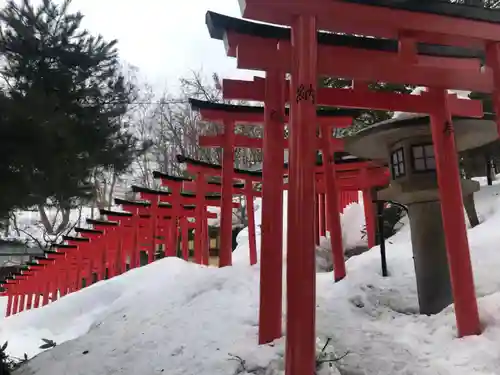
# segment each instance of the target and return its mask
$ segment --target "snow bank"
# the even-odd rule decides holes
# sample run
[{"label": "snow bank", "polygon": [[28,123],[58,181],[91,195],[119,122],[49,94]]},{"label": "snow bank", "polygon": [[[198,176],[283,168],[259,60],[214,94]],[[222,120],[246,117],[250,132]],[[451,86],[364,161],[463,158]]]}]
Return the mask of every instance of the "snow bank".
[{"label": "snow bank", "polygon": [[127,374],[202,374],[231,374],[238,365],[229,354],[245,356],[250,366],[252,355],[264,362],[276,351],[271,348],[256,348],[258,292],[255,286],[258,282],[258,272],[248,267],[238,267],[219,269],[201,267],[172,257],[129,272],[124,276],[100,283],[64,298],[42,309],[29,311],[4,320],[0,328],[0,341],[9,339],[9,352],[18,357],[27,352],[29,356],[36,354],[43,337],[59,343],[81,337],[58,346],[45,355],[36,358],[31,365],[37,374],[111,374],[121,369]]},{"label": "snow bank", "polygon": [[[282,374],[280,367],[284,349],[282,339],[273,346],[257,347],[258,266],[250,267],[241,260],[245,251],[242,234],[237,256],[241,258],[233,267],[218,269],[189,264],[177,259],[165,259],[70,295],[44,308],[23,313],[2,321],[0,325],[0,342],[9,339],[11,353],[20,357],[26,350],[30,356],[37,352],[42,338],[52,339],[60,345],[34,358],[18,375],[83,374],[87,375],[186,374],[234,375],[241,365],[235,356],[241,357],[247,370],[238,372],[243,375],[270,366],[277,370],[266,375]],[[387,242],[387,257],[390,276],[384,279],[380,274],[380,256],[377,248],[347,261],[348,278],[333,284],[331,272],[317,275],[317,336],[322,342],[331,337],[336,357],[348,353],[338,364],[342,374],[480,375],[498,374],[500,331],[500,254],[498,250],[500,216],[499,185],[482,189],[477,195],[479,214],[483,223],[468,231],[481,317],[485,330],[481,336],[457,339],[452,305],[436,316],[417,316],[417,299],[408,225]]]},{"label": "snow bank", "polygon": [[[353,203],[347,206],[341,216],[342,233],[344,244],[344,249],[350,249],[359,246],[367,245],[367,240],[362,234],[362,230],[365,224],[363,203],[361,198],[360,203]],[[244,228],[238,233],[237,240],[237,246],[233,253],[233,263],[242,264],[249,264],[248,232],[248,228]],[[262,203],[260,197],[254,201],[255,209],[255,216],[258,258],[260,258],[260,229],[262,212],[261,209]],[[288,214],[286,205],[285,204],[283,215],[283,248],[284,260],[286,260],[287,238],[287,220]],[[328,238],[322,238],[320,245],[329,249],[329,233],[326,234]],[[287,191],[283,191],[283,200],[286,204],[287,198]]]}]

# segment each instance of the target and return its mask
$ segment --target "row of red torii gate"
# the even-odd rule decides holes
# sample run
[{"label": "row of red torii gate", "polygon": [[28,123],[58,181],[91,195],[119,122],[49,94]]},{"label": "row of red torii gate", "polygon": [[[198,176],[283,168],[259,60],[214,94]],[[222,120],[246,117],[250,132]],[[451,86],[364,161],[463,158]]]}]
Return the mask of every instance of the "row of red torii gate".
[{"label": "row of red torii gate", "polygon": [[[232,220],[232,211],[240,205],[232,198],[244,195],[249,225],[249,257],[250,265],[258,263],[254,206],[254,198],[263,196],[256,188],[257,184],[263,184],[262,172],[228,168],[191,159],[178,155],[178,161],[186,165],[187,170],[194,178],[172,176],[159,172],[154,172],[154,178],[161,180],[162,190],[156,190],[132,185],[132,191],[138,195],[138,200],[115,199],[115,203],[122,207],[120,211],[100,210],[103,220],[86,219],[91,228],[75,228],[76,236],[64,236],[64,243],[54,245],[44,255],[27,264],[25,269],[6,278],[3,284],[8,301],[6,312],[7,316],[48,304],[69,293],[77,291],[98,281],[111,278],[140,266],[141,251],[147,254],[147,264],[155,261],[160,250],[162,257],[180,257],[186,260],[205,265],[209,265],[208,220],[216,218],[217,214],[209,211],[207,207],[219,207],[222,213],[229,211],[229,216],[221,216],[221,229],[220,266],[231,265],[232,246]],[[327,164],[318,163],[317,167],[316,232],[316,243],[331,230],[331,224],[348,205],[358,201],[360,189],[364,200],[371,202],[371,190],[374,186],[388,184],[388,171],[383,167],[379,167],[370,162],[349,158],[338,159],[335,169],[339,188],[332,205],[337,210],[335,215],[327,215],[329,192],[325,187],[325,171]],[[375,226],[373,204],[365,205],[368,243],[373,247],[375,240]],[[234,112],[235,106],[228,105],[218,106],[217,112],[222,120],[229,112],[242,114],[245,108],[240,107],[241,112]],[[218,178],[227,181],[228,171],[232,180],[231,191],[224,196],[220,193],[223,185],[219,182],[213,182]],[[220,147],[225,140],[211,136],[200,137],[201,144],[211,143]],[[200,107],[213,107],[213,103],[194,101],[203,118],[206,111]],[[188,243],[190,229],[194,234],[194,251],[190,254]],[[256,142],[254,138],[238,137],[240,142]],[[331,237],[332,244],[342,242],[342,237],[336,238]],[[286,165],[282,165],[283,175],[283,182],[286,178]],[[287,183],[282,183],[281,194],[288,188]],[[269,245],[261,242],[261,249]],[[345,275],[337,274],[338,280]],[[234,148],[234,143],[228,146]]]},{"label": "row of red torii gate", "polygon": [[[265,77],[249,81],[223,80],[223,98],[261,102],[263,106],[248,107],[190,101],[204,120],[222,123],[224,131],[220,136],[199,138],[202,147],[222,147],[222,166],[214,166],[181,157],[194,178],[188,181],[157,174],[168,190],[159,192],[136,188],[142,199],[136,202],[118,201],[124,212],[105,212],[107,221],[89,221],[93,229],[78,229],[80,237],[70,238],[25,270],[4,282],[11,312],[36,305],[40,294],[45,304],[50,296],[78,289],[81,278],[96,272],[101,279],[106,268],[110,278],[137,264],[138,251],[147,249],[151,261],[158,241],[164,241],[166,256],[176,255],[178,239],[193,225],[196,231],[195,261],[205,265],[208,261],[206,223],[211,214],[207,213],[206,206],[221,204],[219,266],[231,266],[231,241],[233,194],[244,195],[248,198],[249,219],[253,219],[251,198],[262,195],[260,281],[259,344],[268,343],[282,335],[282,232],[283,190],[288,189],[286,359],[286,375],[312,375],[315,371],[315,243],[324,231],[325,216],[331,236],[335,282],[346,276],[341,234],[339,197],[343,190],[363,191],[369,246],[374,244],[374,215],[371,195],[376,187],[388,185],[390,175],[385,167],[368,160],[337,161],[334,154],[343,150],[343,141],[332,137],[332,128],[349,127],[361,108],[429,114],[445,240],[459,337],[481,333],[468,244],[452,116],[483,118],[481,102],[461,99],[447,93],[447,89],[467,90],[492,95],[495,113],[500,109],[500,12],[441,1],[341,0],[239,0],[242,16],[259,22],[244,21],[208,12],[207,25],[212,37],[224,41],[227,55],[237,59],[238,68],[265,71]],[[263,173],[234,170],[234,147],[263,148]],[[428,91],[419,95],[372,92],[368,82],[383,82],[426,86]],[[323,76],[348,78],[354,82],[350,89],[318,88],[318,82]],[[263,125],[263,139],[251,139],[235,134],[235,124]],[[257,262],[254,225],[250,222],[250,263]],[[222,176],[220,185],[207,183],[207,175]],[[318,149],[323,156],[321,165],[315,163]],[[262,183],[262,192],[255,191],[254,182]],[[289,159],[285,165],[284,149],[289,149]],[[188,257],[182,241],[181,255]],[[290,137],[284,138],[285,123]],[[184,188],[192,194],[182,194]]]}]

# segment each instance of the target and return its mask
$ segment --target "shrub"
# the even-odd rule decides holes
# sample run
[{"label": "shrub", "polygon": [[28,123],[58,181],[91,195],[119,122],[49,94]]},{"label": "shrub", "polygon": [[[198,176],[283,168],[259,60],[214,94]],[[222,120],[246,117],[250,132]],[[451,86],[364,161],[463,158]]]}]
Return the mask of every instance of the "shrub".
[{"label": "shrub", "polygon": [[19,367],[23,363],[28,360],[27,354],[25,353],[23,358],[21,359],[10,356],[6,353],[7,345],[8,347],[8,342],[5,342],[0,349],[0,375],[11,375],[13,371]]}]

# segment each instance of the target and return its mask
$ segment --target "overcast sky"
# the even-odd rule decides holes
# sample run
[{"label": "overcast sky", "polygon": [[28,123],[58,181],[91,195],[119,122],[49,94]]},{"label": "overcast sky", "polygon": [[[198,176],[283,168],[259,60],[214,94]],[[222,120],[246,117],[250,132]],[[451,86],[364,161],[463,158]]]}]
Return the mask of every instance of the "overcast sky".
[{"label": "overcast sky", "polygon": [[86,15],[84,26],[109,38],[118,38],[121,56],[131,64],[137,66],[143,75],[160,90],[167,84],[172,90],[176,85],[180,76],[188,74],[190,69],[198,70],[202,68],[204,73],[209,76],[215,71],[223,77],[248,77],[249,73],[237,72],[235,59],[227,57],[222,42],[210,38],[205,23],[205,12],[211,10],[224,14],[239,17],[240,13],[237,0],[102,0],[73,0],[72,7],[80,10]]},{"label": "overcast sky", "polygon": [[[250,73],[243,73],[236,70],[235,59],[227,57],[222,42],[210,38],[205,23],[205,12],[210,10],[236,17],[240,16],[238,0],[72,0],[71,10],[80,10],[85,16],[83,26],[94,33],[100,33],[107,39],[118,39],[121,57],[129,63],[139,68],[142,75],[160,91],[166,84],[173,89],[177,83],[179,77],[188,74],[190,70],[198,70],[202,68],[204,73],[209,76],[215,71],[223,77],[249,77]],[[4,5],[7,0],[0,0],[0,4]],[[40,2],[36,0],[32,3]]]}]

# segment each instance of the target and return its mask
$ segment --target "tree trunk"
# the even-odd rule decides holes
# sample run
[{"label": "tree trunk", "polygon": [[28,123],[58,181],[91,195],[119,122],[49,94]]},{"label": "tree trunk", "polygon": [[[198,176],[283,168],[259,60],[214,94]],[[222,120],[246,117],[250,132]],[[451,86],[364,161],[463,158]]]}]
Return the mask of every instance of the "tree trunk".
[{"label": "tree trunk", "polygon": [[107,206],[108,210],[111,210],[113,198],[113,196],[117,181],[117,174],[113,172],[111,184],[109,188],[107,203]]},{"label": "tree trunk", "polygon": [[11,214],[11,218],[8,222],[6,228],[5,236],[8,236],[9,232],[9,228],[10,222],[12,222],[13,228],[19,238],[21,235],[20,231],[18,226],[17,217],[15,213],[13,213]]},{"label": "tree trunk", "polygon": [[71,208],[67,207],[63,207],[61,208],[62,214],[62,220],[57,229],[55,234],[59,234],[63,232],[67,228],[70,221]]},{"label": "tree trunk", "polygon": [[46,213],[45,208],[42,204],[38,205],[38,210],[40,215],[40,219],[47,233],[48,234],[52,235],[54,231],[53,230],[53,226],[48,217]]}]

